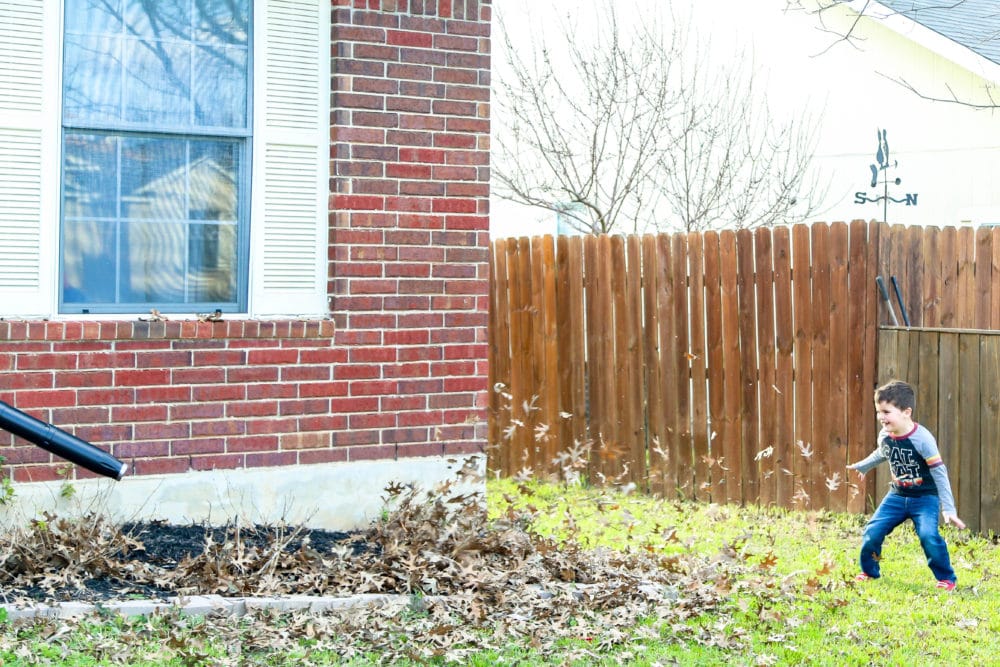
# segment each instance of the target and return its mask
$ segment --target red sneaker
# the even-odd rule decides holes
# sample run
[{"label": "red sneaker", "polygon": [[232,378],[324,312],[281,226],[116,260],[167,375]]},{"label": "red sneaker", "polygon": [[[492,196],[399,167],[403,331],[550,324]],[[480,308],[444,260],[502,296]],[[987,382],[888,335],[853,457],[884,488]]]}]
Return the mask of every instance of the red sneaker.
[{"label": "red sneaker", "polygon": [[936,588],[949,592],[954,590],[956,586],[956,582],[949,580],[941,580],[936,583]]},{"label": "red sneaker", "polygon": [[875,579],[863,572],[861,572],[855,577],[855,581],[859,582],[863,582]]}]

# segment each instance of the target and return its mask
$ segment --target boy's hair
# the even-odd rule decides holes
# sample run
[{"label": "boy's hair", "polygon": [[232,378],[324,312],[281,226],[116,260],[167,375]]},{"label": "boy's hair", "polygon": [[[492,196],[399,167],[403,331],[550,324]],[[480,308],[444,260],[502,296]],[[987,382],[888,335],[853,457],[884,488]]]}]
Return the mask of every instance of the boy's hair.
[{"label": "boy's hair", "polygon": [[915,393],[913,387],[908,383],[898,380],[892,380],[877,388],[874,395],[876,403],[886,402],[891,404],[902,410],[911,409],[915,408]]}]

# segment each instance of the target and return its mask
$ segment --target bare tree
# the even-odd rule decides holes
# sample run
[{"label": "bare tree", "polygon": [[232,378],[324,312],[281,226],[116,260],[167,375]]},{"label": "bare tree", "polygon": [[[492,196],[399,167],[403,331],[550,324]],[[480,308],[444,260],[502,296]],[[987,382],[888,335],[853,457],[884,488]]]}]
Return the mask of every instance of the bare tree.
[{"label": "bare tree", "polygon": [[502,198],[559,213],[577,230],[590,233],[698,230],[721,227],[736,228],[797,222],[812,216],[826,193],[809,170],[816,126],[807,118],[782,123],[773,118],[755,85],[753,68],[738,62],[721,69],[709,66],[704,50],[690,38],[690,26],[670,15],[670,29],[664,29],[658,17],[645,16],[642,25],[623,29],[611,3],[600,12],[599,29],[589,39],[571,22],[537,27],[528,49],[519,48],[506,29],[501,32],[510,70],[498,72],[494,95],[498,127],[494,147],[495,192]]},{"label": "bare tree", "polygon": [[671,149],[658,153],[657,185],[659,193],[673,220],[681,221],[683,228],[690,231],[721,227],[739,228],[798,222],[816,213],[816,206],[827,194],[816,178],[809,178],[808,172],[814,146],[814,124],[809,116],[783,123],[775,123],[763,95],[757,93],[753,74],[738,63],[715,73],[712,78],[696,73],[680,93],[680,106],[684,113],[669,129],[673,133]]}]

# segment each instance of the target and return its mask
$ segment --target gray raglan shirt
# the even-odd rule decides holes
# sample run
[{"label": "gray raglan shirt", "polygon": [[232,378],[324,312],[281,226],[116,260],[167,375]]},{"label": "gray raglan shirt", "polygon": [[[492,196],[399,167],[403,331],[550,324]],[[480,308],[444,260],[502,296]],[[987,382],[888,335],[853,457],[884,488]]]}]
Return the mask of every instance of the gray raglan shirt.
[{"label": "gray raglan shirt", "polygon": [[862,472],[867,472],[883,462],[888,461],[893,479],[890,492],[909,497],[928,495],[938,495],[943,513],[957,514],[947,470],[940,455],[935,438],[928,429],[916,423],[910,433],[902,436],[893,436],[884,428],[879,432],[877,448],[866,458],[852,466]]}]

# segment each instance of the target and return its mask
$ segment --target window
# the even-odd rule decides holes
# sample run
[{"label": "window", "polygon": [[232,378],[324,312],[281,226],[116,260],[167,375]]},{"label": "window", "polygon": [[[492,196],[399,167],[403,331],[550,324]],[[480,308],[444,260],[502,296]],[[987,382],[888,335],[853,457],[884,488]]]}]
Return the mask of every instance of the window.
[{"label": "window", "polygon": [[249,0],[66,0],[64,29],[61,254],[61,312],[136,312],[155,308],[165,312],[222,309],[227,312],[245,310],[247,290],[248,221],[247,200],[250,141]]},{"label": "window", "polygon": [[330,110],[330,4],[328,0],[0,0],[0,165],[0,318],[146,314],[153,308],[182,317],[221,308],[225,313],[262,317],[326,315]]}]

